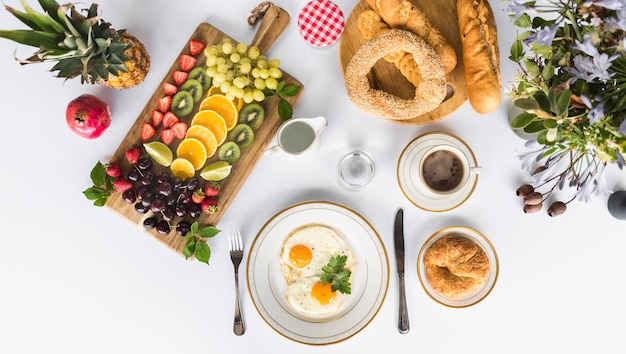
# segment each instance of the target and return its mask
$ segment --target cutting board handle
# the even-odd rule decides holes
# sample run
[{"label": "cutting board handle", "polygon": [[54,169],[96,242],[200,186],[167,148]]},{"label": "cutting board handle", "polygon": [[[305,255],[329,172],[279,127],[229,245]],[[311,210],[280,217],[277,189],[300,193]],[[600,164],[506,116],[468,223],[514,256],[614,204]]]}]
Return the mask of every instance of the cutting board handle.
[{"label": "cutting board handle", "polygon": [[254,38],[251,44],[257,46],[261,53],[266,53],[271,46],[276,40],[285,30],[290,20],[289,14],[283,9],[275,5],[269,7],[266,11],[264,15]]}]

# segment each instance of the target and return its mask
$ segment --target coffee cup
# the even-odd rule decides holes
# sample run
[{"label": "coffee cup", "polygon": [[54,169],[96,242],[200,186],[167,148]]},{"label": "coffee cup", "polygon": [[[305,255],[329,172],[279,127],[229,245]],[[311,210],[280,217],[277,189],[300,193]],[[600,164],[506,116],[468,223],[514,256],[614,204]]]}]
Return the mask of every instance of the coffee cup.
[{"label": "coffee cup", "polygon": [[456,193],[463,189],[469,181],[471,176],[480,173],[482,167],[471,166],[467,157],[464,153],[454,146],[450,145],[440,145],[431,148],[424,153],[420,160],[419,167],[419,176],[424,187],[431,193],[436,195],[445,196]]},{"label": "coffee cup", "polygon": [[269,148],[265,151],[265,155],[273,155],[279,152],[282,152],[288,155],[301,155],[311,151],[316,147],[319,136],[322,130],[327,126],[327,122],[326,118],[320,116],[313,118],[293,118],[283,123],[279,128],[277,135],[277,144]]}]

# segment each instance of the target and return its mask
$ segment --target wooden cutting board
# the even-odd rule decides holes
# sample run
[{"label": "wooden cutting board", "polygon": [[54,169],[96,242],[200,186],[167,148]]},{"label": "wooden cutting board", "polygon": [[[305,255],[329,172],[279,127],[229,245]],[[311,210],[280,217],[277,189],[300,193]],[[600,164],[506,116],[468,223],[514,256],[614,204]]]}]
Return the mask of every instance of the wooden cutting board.
[{"label": "wooden cutting board", "polygon": [[[277,109],[278,97],[270,97],[261,104],[265,110],[265,119],[262,125],[255,130],[255,138],[253,144],[246,149],[241,151],[241,156],[232,166],[231,174],[227,178],[220,182],[221,192],[218,197],[219,211],[211,215],[205,214],[196,220],[202,226],[213,225],[219,228],[218,222],[225,213],[252,170],[275,135],[282,122]],[[129,148],[142,146],[140,131],[141,124],[145,121],[150,121],[151,111],[156,108],[156,102],[165,95],[162,88],[162,82],[172,82],[172,72],[178,68],[178,55],[175,61],[148,101],[129,131],[113,155],[110,161],[118,161],[122,166],[123,171],[129,171],[131,167],[124,157],[125,153]],[[135,211],[133,204],[126,203],[121,197],[121,193],[114,193],[107,201],[106,206],[114,211],[168,247],[182,255],[183,243],[183,238],[173,231],[168,236],[160,236],[154,230],[148,231],[143,228],[142,221],[145,215]],[[258,46],[262,54],[266,54],[269,48],[285,29],[289,21],[289,14],[280,8],[275,6],[268,9],[251,44]],[[231,37],[207,23],[201,23],[196,29],[189,39],[200,39],[209,45],[221,43],[223,39]],[[289,84],[300,86],[299,92],[295,96],[286,98],[293,107],[303,91],[303,85],[289,74],[283,71],[283,79]],[[155,163],[152,170],[155,175],[161,172],[171,173],[168,167],[162,167]],[[206,58],[202,53],[197,56],[197,65],[204,65]],[[180,140],[176,139],[169,145],[174,153]],[[207,160],[207,164],[218,160],[217,153]],[[182,119],[189,124],[194,115],[193,113]],[[180,54],[189,52],[188,40]],[[203,186],[206,181],[202,179],[197,171],[196,175]],[[234,44],[239,42],[231,38]],[[199,106],[197,102],[194,113]]]},{"label": "wooden cutting board", "polygon": [[[431,23],[439,30],[455,49],[457,56],[457,64],[453,71],[447,74],[448,93],[447,98],[442,104],[432,111],[408,120],[389,120],[397,123],[408,124],[424,124],[436,121],[441,119],[458,109],[467,99],[466,83],[462,57],[461,44],[456,12],[456,0],[409,0],[423,9]],[[415,88],[399,71],[394,65],[383,60],[379,60],[368,76],[369,81],[372,88],[381,90],[405,99],[412,99],[415,94]],[[340,61],[344,75],[347,66],[358,49],[366,40],[360,32],[357,26],[357,18],[360,13],[371,8],[365,0],[361,0],[354,8],[348,17],[344,31],[340,41]]]}]

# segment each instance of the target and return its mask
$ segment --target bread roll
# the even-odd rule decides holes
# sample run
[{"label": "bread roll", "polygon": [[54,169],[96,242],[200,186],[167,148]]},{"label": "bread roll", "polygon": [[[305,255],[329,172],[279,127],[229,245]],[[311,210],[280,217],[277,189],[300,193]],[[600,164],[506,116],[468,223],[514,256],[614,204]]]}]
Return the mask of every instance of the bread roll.
[{"label": "bread roll", "polygon": [[454,48],[435,26],[433,26],[423,10],[415,4],[408,0],[367,0],[367,2],[391,28],[408,30],[416,34],[426,41],[437,53],[440,56],[444,66],[445,73],[451,72],[455,67],[457,63],[457,57]]},{"label": "bread roll", "polygon": [[492,10],[487,0],[457,0],[457,14],[462,47],[462,54],[467,85],[468,97],[472,107],[477,113],[485,114],[493,111],[499,106],[501,99],[501,87],[500,66],[496,24]]},{"label": "bread roll", "polygon": [[[396,68],[398,68],[404,77],[416,87],[422,79],[421,72],[418,65],[413,58],[413,55],[402,50],[400,50],[384,56],[384,59],[388,62],[393,63]],[[389,26],[385,23],[382,20],[378,14],[372,10],[365,10],[358,16],[357,25],[362,35],[368,40],[373,38],[382,33],[390,30]]]}]

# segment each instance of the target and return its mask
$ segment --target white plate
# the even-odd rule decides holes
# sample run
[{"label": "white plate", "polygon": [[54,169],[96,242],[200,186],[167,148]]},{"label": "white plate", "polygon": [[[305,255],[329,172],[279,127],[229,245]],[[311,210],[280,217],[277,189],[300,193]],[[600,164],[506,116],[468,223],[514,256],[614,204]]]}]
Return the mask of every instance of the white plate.
[{"label": "white plate", "polygon": [[[427,294],[434,300],[444,305],[458,308],[471,306],[481,301],[490,293],[494,286],[498,277],[499,269],[499,261],[495,249],[489,240],[481,233],[469,227],[457,226],[453,226],[439,230],[429,237],[424,243],[418,255],[417,270],[420,282]],[[481,247],[486,253],[490,261],[490,273],[488,278],[483,286],[471,293],[463,297],[452,299],[443,296],[433,289],[426,276],[425,268],[423,262],[426,250],[435,242],[446,235],[453,235],[466,238],[472,241]]]},{"label": "white plate", "polygon": [[[359,214],[341,205],[329,202],[312,201],[294,205],[281,211],[267,221],[256,236],[249,253],[247,267],[247,280],[249,292],[256,309],[264,320],[281,335],[298,342],[315,345],[330,344],[349,338],[365,327],[377,315],[386,295],[389,278],[389,266],[386,250],[376,230]],[[336,318],[323,322],[308,321],[299,317],[292,311],[285,298],[285,281],[280,271],[279,256],[285,237],[293,230],[300,226],[314,223],[323,224],[331,227],[339,233],[350,246],[357,262],[352,278],[352,290],[341,314]]]},{"label": "white plate", "polygon": [[470,178],[470,181],[460,191],[444,196],[437,196],[427,191],[419,175],[419,164],[424,153],[433,147],[444,144],[453,145],[465,155],[470,163],[470,167],[477,167],[478,165],[476,158],[467,144],[452,134],[445,132],[431,132],[417,137],[410,142],[405,148],[400,156],[397,167],[397,174],[398,182],[403,193],[415,206],[428,211],[439,212],[447,211],[455,208],[461,205],[471,196],[478,182],[478,174]]}]

